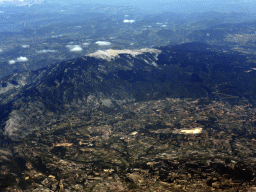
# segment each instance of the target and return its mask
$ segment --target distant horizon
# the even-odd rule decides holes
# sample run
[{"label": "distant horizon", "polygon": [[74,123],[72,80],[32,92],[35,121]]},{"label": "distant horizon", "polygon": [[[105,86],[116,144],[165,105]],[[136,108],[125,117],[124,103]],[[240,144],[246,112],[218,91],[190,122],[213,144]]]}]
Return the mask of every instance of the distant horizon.
[{"label": "distant horizon", "polygon": [[71,2],[66,0],[0,0],[0,5],[11,4],[19,6],[37,4],[44,3],[45,4],[57,3],[61,5],[76,4],[99,4],[113,6],[131,6],[147,12],[158,13],[164,12],[185,13],[210,12],[208,11],[225,12],[231,12],[256,13],[256,2],[247,1],[245,0],[241,1],[237,0],[233,1],[224,1],[216,0],[212,1],[208,0],[183,0],[182,2],[177,0],[135,0],[122,0],[124,1],[116,0],[111,0],[102,2],[101,0],[89,0],[85,1],[79,0],[75,0]]}]

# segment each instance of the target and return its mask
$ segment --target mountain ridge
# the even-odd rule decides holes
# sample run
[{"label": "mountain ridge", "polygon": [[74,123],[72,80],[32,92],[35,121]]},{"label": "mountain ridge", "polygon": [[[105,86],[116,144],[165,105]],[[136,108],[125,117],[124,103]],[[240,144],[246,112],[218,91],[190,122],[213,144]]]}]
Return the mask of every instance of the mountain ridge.
[{"label": "mountain ridge", "polygon": [[[248,99],[253,105],[255,101],[253,92],[251,89],[255,81],[253,77],[254,71],[252,68],[256,65],[252,62],[248,62],[248,58],[241,54],[235,54],[232,52],[224,53],[220,47],[212,46],[201,43],[188,43],[177,46],[173,46],[159,47],[157,52],[144,52],[135,56],[125,53],[118,54],[118,57],[105,59],[88,56],[73,59],[61,62],[36,71],[26,72],[26,76],[17,74],[1,80],[2,87],[0,90],[0,96],[1,108],[5,109],[1,115],[1,126],[3,134],[15,140],[23,138],[37,130],[46,128],[48,124],[64,119],[71,113],[89,113],[92,108],[109,109],[116,109],[121,107],[125,103],[149,100],[159,99],[167,97],[180,98],[204,98],[205,100],[222,99],[238,103]],[[244,71],[252,70],[248,73]]]}]

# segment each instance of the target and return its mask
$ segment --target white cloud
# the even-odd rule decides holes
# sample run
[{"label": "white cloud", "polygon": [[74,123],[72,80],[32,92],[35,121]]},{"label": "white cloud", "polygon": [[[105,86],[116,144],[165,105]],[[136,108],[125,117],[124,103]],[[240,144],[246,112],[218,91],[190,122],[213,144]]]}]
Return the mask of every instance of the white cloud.
[{"label": "white cloud", "polygon": [[162,25],[162,27],[167,27],[167,25]]},{"label": "white cloud", "polygon": [[68,49],[72,52],[79,52],[83,50],[81,46],[79,45],[68,45],[65,47],[70,48]]},{"label": "white cloud", "polygon": [[71,49],[69,50],[72,52],[79,52],[83,50],[80,45],[76,45]]},{"label": "white cloud", "polygon": [[20,47],[25,48],[29,48],[31,46],[29,45],[23,45]]},{"label": "white cloud", "polygon": [[52,50],[49,49],[45,50],[40,50],[36,52],[38,53],[51,53],[56,52],[56,50]]},{"label": "white cloud", "polygon": [[3,52],[2,48],[1,50],[0,48],[0,53]]},{"label": "white cloud", "polygon": [[66,45],[67,48],[70,49],[75,46],[73,45]]},{"label": "white cloud", "polygon": [[134,20],[128,20],[126,19],[122,22],[127,23],[134,23],[136,21]]},{"label": "white cloud", "polygon": [[100,46],[106,46],[111,45],[111,43],[107,41],[98,41],[94,43]]},{"label": "white cloud", "polygon": [[26,57],[21,56],[19,57],[15,60],[9,60],[9,64],[12,65],[10,64],[15,64],[17,62],[27,62],[28,60],[28,58]]},{"label": "white cloud", "polygon": [[9,60],[9,64],[11,65],[16,63],[16,61],[14,60]]},{"label": "white cloud", "polygon": [[27,57],[26,57],[21,56],[17,58],[16,61],[19,62],[24,62],[28,61]]},{"label": "white cloud", "polygon": [[85,46],[88,46],[90,44],[86,42],[82,44]]}]

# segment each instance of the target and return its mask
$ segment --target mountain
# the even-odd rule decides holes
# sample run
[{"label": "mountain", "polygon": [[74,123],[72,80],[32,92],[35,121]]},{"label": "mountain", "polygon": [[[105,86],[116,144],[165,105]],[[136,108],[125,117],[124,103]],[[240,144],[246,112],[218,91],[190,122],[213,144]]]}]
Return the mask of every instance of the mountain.
[{"label": "mountain", "polygon": [[251,22],[231,23],[219,23],[211,24],[210,26],[200,30],[194,31],[188,35],[188,38],[192,41],[200,42],[215,45],[231,46],[229,47],[235,49],[242,51],[240,52],[252,53],[255,48],[254,44],[255,40],[255,30],[256,25],[255,21]]},{"label": "mountain", "polygon": [[47,125],[65,118],[71,114],[87,113],[92,109],[97,108],[114,109],[119,108],[126,103],[159,99],[167,97],[178,98],[205,98],[209,100],[226,100],[237,104],[245,99],[250,101],[251,104],[255,105],[255,65],[253,56],[249,57],[244,55],[208,45],[200,43],[190,43],[174,46],[160,47],[156,49],[147,49],[131,51],[129,50],[115,50],[99,51],[91,55],[62,62],[36,71],[32,71],[14,75],[1,80],[0,98],[1,104],[1,126],[4,135],[7,135],[13,139],[23,138],[36,130],[45,129]]},{"label": "mountain", "polygon": [[145,190],[158,191],[183,191],[184,187],[189,191],[209,191],[214,190],[245,191],[254,191],[255,175],[255,128],[256,122],[255,97],[255,56],[230,50],[225,47],[214,46],[202,43],[188,43],[175,46],[168,46],[136,50],[112,50],[98,51],[89,55],[57,63],[35,71],[28,71],[3,78],[0,82],[0,120],[1,124],[0,143],[0,188],[4,191],[106,191],[140,191]]}]

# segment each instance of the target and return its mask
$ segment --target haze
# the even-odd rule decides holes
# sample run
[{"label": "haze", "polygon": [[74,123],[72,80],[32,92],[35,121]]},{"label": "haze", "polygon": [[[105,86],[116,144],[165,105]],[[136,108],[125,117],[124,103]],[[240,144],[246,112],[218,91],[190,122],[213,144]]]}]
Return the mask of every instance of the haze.
[{"label": "haze", "polygon": [[[107,1],[95,0],[90,0],[85,2],[87,3],[104,4],[123,6],[133,6],[140,9],[157,13],[164,11],[176,12],[180,13],[195,12],[218,11],[225,12],[235,11],[233,12],[254,12],[256,5],[252,0],[228,0],[224,1],[218,0],[166,0],[114,0]],[[56,0],[54,1],[63,4],[63,2],[70,3],[70,2],[66,0],[64,1]],[[76,0],[71,2],[73,3],[77,2],[85,3],[84,1]],[[51,2],[53,1],[48,1]]]},{"label": "haze", "polygon": [[180,13],[186,13],[205,12],[209,11],[228,12],[234,11],[235,12],[248,12],[253,13],[255,12],[256,4],[253,0],[224,0],[226,1],[216,0],[213,1],[209,0],[112,0],[108,1],[96,0],[90,0],[86,1],[78,0],[73,1],[63,0],[4,0],[0,0],[0,4],[4,4],[8,3],[22,5],[33,4],[37,4],[42,2],[47,3],[57,3],[61,5],[76,4],[101,4],[115,6],[132,6],[140,9],[145,11],[149,11],[152,13],[160,13],[164,11]]}]

